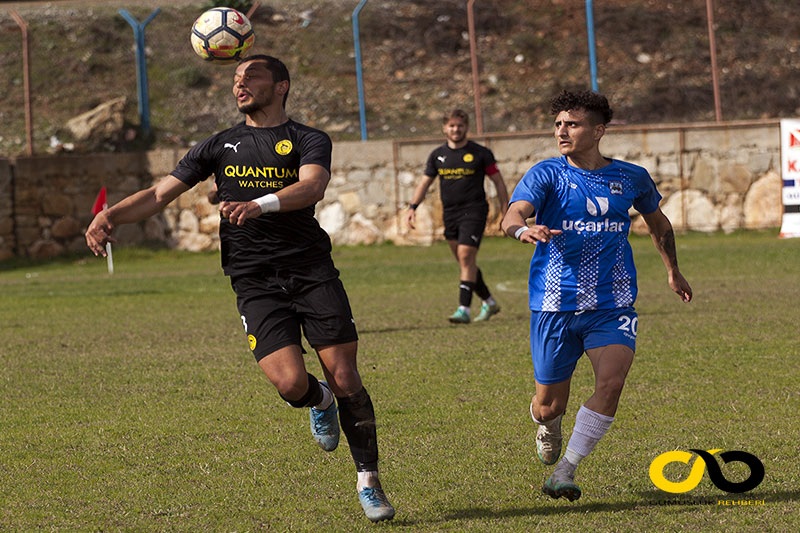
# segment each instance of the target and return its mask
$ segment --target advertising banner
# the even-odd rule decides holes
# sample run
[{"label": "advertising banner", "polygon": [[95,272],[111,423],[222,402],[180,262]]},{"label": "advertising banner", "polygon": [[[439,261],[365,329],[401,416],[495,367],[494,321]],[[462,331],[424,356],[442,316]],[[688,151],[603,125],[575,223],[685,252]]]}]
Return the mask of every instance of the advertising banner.
[{"label": "advertising banner", "polygon": [[782,193],[783,214],[780,234],[780,238],[800,237],[800,119],[783,119],[781,123],[781,167],[783,184]]}]

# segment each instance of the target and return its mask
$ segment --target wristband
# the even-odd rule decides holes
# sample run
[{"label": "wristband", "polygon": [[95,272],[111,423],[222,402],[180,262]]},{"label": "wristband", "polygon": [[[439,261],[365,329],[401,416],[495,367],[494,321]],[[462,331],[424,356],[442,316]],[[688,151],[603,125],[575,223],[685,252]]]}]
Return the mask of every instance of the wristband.
[{"label": "wristband", "polygon": [[276,212],[280,210],[280,200],[276,195],[271,193],[252,200],[254,202],[260,207],[262,213],[272,212]]},{"label": "wristband", "polygon": [[514,236],[515,239],[519,240],[522,234],[529,229],[527,226],[522,226],[515,231]]},{"label": "wristband", "polygon": [[414,210],[416,210],[419,205],[420,204],[414,203],[410,203],[409,205],[409,209]]}]

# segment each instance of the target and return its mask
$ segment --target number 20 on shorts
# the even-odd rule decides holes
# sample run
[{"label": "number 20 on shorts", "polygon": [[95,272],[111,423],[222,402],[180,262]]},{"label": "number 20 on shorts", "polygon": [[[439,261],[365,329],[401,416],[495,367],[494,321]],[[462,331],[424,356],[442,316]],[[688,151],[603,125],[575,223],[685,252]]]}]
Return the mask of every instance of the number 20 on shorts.
[{"label": "number 20 on shorts", "polygon": [[621,316],[617,319],[621,322],[617,329],[626,332],[630,333],[634,336],[638,335],[637,334],[638,324],[638,317],[633,317],[633,318],[626,316]]}]

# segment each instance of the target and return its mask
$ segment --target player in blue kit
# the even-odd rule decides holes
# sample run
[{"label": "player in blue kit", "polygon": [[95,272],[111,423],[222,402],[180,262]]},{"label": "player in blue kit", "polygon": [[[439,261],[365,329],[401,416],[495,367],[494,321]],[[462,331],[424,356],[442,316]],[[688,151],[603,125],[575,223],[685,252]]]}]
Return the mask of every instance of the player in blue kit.
[{"label": "player in blue kit", "polygon": [[[638,318],[633,306],[637,294],[636,273],[628,237],[630,226],[629,208],[634,207],[643,217],[667,270],[669,287],[688,303],[693,291],[678,269],[672,225],[659,208],[661,197],[648,173],[643,167],[601,156],[599,143],[613,114],[605,97],[590,91],[575,93],[564,91],[551,102],[551,111],[555,118],[555,135],[561,157],[544,160],[529,169],[514,189],[502,226],[507,235],[536,246],[530,265],[529,304],[531,311],[530,338],[536,390],[530,406],[531,417],[538,426],[536,440],[537,454],[544,465],[556,464],[562,451],[561,422],[570,393],[570,380],[579,358],[586,352],[595,374],[595,393],[580,407],[564,456],[544,484],[542,491],[553,498],[565,497],[573,502],[582,494],[574,479],[576,467],[604,435],[614,419],[624,382],[634,357]],[[529,227],[526,220],[535,215],[535,223]]]},{"label": "player in blue kit", "polygon": [[[264,55],[250,55],[239,63],[233,76],[233,93],[244,121],[197,144],[181,159],[174,171],[155,185],[131,195],[95,217],[86,232],[87,244],[95,254],[105,255],[104,248],[116,225],[140,221],[163,210],[170,202],[213,174],[216,188],[209,200],[220,202],[220,247],[223,271],[230,279],[244,331],[256,361],[283,400],[294,408],[308,408],[311,433],[319,446],[330,453],[339,445],[340,431],[345,434],[356,469],[358,498],[367,517],[373,521],[391,520],[396,515],[382,488],[378,475],[378,450],[374,409],[357,367],[358,336],[346,292],[332,260],[330,239],[314,217],[315,204],[322,199],[330,177],[332,143],[326,133],[288,119],[284,108],[290,87],[289,71],[279,59]],[[301,341],[301,332],[316,352],[326,380],[319,380],[306,370]]]}]

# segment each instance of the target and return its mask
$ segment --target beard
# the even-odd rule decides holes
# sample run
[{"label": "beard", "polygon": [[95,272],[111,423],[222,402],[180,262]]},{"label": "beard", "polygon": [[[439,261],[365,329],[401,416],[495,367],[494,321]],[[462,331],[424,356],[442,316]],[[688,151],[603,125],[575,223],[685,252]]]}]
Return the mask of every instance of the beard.
[{"label": "beard", "polygon": [[265,106],[260,103],[254,101],[250,103],[242,105],[237,105],[239,112],[246,115],[251,114],[263,108]]},{"label": "beard", "polygon": [[251,114],[271,105],[274,96],[274,89],[273,92],[264,96],[260,101],[254,97],[250,103],[246,104],[241,104],[237,102],[237,107],[240,113],[245,114]]}]

